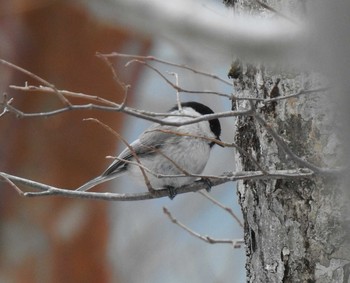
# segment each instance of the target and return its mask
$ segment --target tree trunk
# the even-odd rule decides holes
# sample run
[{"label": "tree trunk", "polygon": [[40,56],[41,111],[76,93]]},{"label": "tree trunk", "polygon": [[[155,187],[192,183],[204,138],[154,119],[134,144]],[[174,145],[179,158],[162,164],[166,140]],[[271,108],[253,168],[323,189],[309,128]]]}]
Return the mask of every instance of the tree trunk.
[{"label": "tree trunk", "polygon": [[[248,282],[328,282],[349,282],[350,266],[350,250],[344,225],[344,211],[349,204],[339,179],[317,175],[311,179],[245,181],[238,183],[238,192],[245,222],[245,236],[247,261],[246,265]],[[296,97],[267,104],[254,103],[258,113],[276,133],[284,139],[295,154],[315,165],[321,167],[333,168],[339,165],[340,145],[334,127],[336,118],[331,93],[322,92]],[[321,86],[323,81],[320,75],[303,72],[294,72],[277,70],[266,66],[242,64],[242,69],[234,82],[237,97],[252,97],[265,98],[294,94],[303,89],[315,89]],[[274,139],[254,117],[241,117],[237,119],[235,140],[239,146],[251,153],[266,170],[299,168],[299,166],[279,147]],[[235,9],[256,12],[264,9],[254,1],[238,0],[235,5]],[[237,156],[237,170],[248,171],[259,170],[249,157]],[[273,0],[266,3],[280,12],[292,1],[277,1]],[[303,1],[293,4],[294,11],[288,11],[288,15],[302,9]],[[243,103],[239,103],[236,107],[249,107]]]}]

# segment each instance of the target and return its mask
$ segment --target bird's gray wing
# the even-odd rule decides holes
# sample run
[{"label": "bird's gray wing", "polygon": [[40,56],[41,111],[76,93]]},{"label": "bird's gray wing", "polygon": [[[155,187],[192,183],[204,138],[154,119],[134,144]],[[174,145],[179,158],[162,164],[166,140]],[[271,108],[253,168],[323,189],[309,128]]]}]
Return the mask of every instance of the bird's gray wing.
[{"label": "bird's gray wing", "polygon": [[[160,129],[172,131],[176,131],[176,127],[166,126],[162,126],[155,124],[146,130],[140,137],[129,145],[134,149],[134,152],[140,157],[153,154],[159,149],[161,149],[165,142],[168,143],[176,143],[180,137],[176,135],[159,131]],[[76,190],[80,191],[86,191],[93,187],[112,179],[123,173],[127,170],[128,163],[123,160],[130,160],[133,156],[132,152],[128,147],[122,151],[118,157],[122,160],[116,160],[99,176],[91,180],[83,185]]]},{"label": "bird's gray wing", "polygon": [[[163,126],[156,124],[154,124],[144,132],[140,136],[139,138],[129,145],[133,148],[135,154],[140,157],[153,154],[159,149],[161,149],[165,142],[177,143],[176,142],[181,137],[170,133],[161,132],[160,129],[168,131],[176,131],[176,127],[170,126]],[[128,164],[127,162],[123,161],[124,160],[130,160],[134,155],[132,151],[127,147],[119,154],[118,158],[123,160],[118,160],[114,161],[103,173],[102,176],[107,176],[125,170]]]},{"label": "bird's gray wing", "polygon": [[[124,161],[123,160],[129,160],[133,155],[132,154],[128,147],[124,149],[118,157],[122,160],[116,160],[99,176],[87,182],[77,189],[77,191],[86,191],[93,187],[110,180],[113,179],[119,175],[120,175],[126,171],[128,163]],[[142,146],[140,142],[140,140],[137,140],[130,144],[138,155],[144,154],[145,150]]]}]

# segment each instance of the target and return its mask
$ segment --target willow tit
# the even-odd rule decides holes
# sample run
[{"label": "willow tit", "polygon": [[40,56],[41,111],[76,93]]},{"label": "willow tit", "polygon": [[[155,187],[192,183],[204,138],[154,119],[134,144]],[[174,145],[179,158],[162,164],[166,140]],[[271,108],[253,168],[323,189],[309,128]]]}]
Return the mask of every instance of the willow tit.
[{"label": "willow tit", "polygon": [[[196,178],[191,176],[163,177],[159,178],[152,174],[171,175],[178,175],[184,173],[179,168],[189,173],[196,174],[201,174],[207,163],[211,149],[215,143],[215,140],[220,141],[221,128],[219,120],[215,118],[208,121],[202,121],[197,123],[179,126],[173,126],[153,124],[134,141],[130,145],[133,151],[128,147],[122,151],[118,157],[102,174],[86,183],[77,189],[79,191],[86,191],[97,185],[117,177],[127,172],[138,179],[146,182],[140,168],[137,164],[139,162],[143,167],[148,169],[151,173],[144,170],[151,185],[155,189],[165,188],[169,189],[169,197],[172,198],[176,195],[176,188],[193,182]],[[209,107],[197,102],[185,102],[181,104],[182,111],[176,106],[169,110],[169,114],[182,115],[180,116],[169,116],[163,119],[164,122],[185,122],[200,116],[214,113]],[[136,153],[137,159],[134,158]]]}]

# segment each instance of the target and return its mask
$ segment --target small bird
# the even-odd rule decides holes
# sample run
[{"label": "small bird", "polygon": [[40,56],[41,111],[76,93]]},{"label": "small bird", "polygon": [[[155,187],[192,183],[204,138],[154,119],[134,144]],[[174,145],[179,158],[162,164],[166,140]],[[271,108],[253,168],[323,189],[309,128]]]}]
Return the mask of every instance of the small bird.
[{"label": "small bird", "polygon": [[[169,190],[169,196],[171,199],[175,197],[177,188],[191,183],[197,178],[192,176],[173,176],[159,178],[152,174],[165,175],[183,175],[184,171],[193,174],[199,174],[203,172],[209,158],[210,151],[214,144],[220,144],[221,125],[218,119],[215,118],[208,121],[204,121],[180,126],[171,126],[167,125],[153,124],[134,141],[130,145],[133,151],[128,147],[123,150],[115,161],[99,176],[89,181],[77,189],[79,191],[86,191],[97,185],[115,178],[125,173],[130,173],[130,175],[145,183],[145,179],[140,168],[137,164],[139,162],[152,173],[144,170],[153,189],[161,189],[165,188]],[[215,113],[209,107],[197,102],[190,101],[181,103],[181,110],[179,110],[177,105],[170,109],[168,113],[181,116],[168,116],[161,120],[165,122],[186,122],[203,115]],[[134,158],[136,153],[137,159]]]}]

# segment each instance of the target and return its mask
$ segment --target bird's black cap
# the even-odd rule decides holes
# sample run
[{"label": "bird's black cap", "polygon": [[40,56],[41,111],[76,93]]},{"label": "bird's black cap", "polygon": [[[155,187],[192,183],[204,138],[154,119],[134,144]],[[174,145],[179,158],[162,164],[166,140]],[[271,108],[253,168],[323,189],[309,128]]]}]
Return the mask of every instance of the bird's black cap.
[{"label": "bird's black cap", "polygon": [[[214,114],[213,110],[207,106],[198,102],[190,101],[189,102],[185,102],[181,103],[181,105],[184,109],[184,107],[189,107],[193,108],[196,112],[200,113],[201,115]],[[216,138],[216,139],[220,141],[221,130],[221,126],[219,120],[217,118],[209,120],[210,129],[214,134]],[[177,110],[179,106],[175,105],[172,109],[169,110],[172,111]],[[211,146],[215,144],[211,143]]]}]

